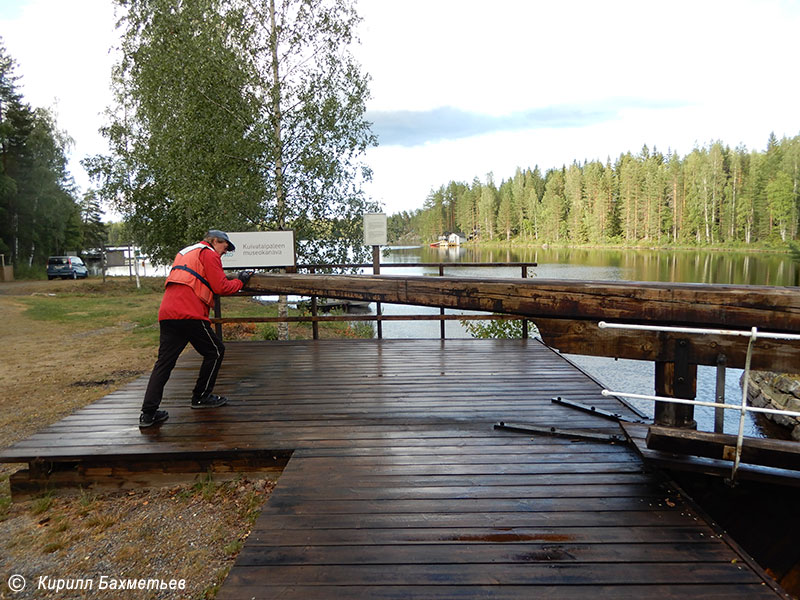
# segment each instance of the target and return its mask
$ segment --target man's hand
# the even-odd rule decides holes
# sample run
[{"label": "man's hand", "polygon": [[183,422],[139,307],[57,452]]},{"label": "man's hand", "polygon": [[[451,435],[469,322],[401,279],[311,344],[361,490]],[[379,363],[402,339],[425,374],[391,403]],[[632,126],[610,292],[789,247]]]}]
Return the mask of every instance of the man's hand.
[{"label": "man's hand", "polygon": [[249,271],[245,270],[246,271],[240,271],[237,276],[239,280],[243,282],[243,287],[247,286],[250,279],[254,273],[253,271]]}]

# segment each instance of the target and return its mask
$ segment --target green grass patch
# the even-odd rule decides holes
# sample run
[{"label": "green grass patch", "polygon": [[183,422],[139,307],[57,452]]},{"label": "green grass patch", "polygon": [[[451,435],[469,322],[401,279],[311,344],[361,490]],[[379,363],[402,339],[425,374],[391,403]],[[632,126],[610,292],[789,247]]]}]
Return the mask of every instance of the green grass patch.
[{"label": "green grass patch", "polygon": [[213,479],[213,475],[210,471],[202,476],[194,483],[193,488],[194,492],[202,497],[205,501],[209,501],[213,498],[219,488]]},{"label": "green grass patch", "polygon": [[223,551],[227,556],[232,557],[236,556],[241,550],[243,546],[243,543],[240,539],[236,539],[226,545],[223,549]]},{"label": "green grass patch", "polygon": [[157,324],[157,313],[162,293],[163,279],[150,282],[139,289],[127,282],[114,281],[103,284],[102,281],[86,283],[67,289],[55,289],[47,295],[34,295],[20,298],[20,302],[26,305],[25,316],[31,319],[88,330],[127,324],[132,324],[130,329],[137,333],[144,330],[147,343],[158,339]]},{"label": "green grass patch", "polygon": [[12,501],[10,494],[3,492],[0,495],[0,522],[7,518]]},{"label": "green grass patch", "polygon": [[70,324],[90,321],[96,325],[109,324],[119,314],[119,310],[115,309],[108,300],[94,298],[72,297],[67,301],[57,297],[31,297],[22,299],[28,307],[25,313],[27,317],[37,320],[48,321],[63,324]]},{"label": "green grass patch", "polygon": [[52,507],[54,498],[52,494],[48,493],[43,496],[32,501],[30,509],[32,515],[38,516],[48,511]]}]

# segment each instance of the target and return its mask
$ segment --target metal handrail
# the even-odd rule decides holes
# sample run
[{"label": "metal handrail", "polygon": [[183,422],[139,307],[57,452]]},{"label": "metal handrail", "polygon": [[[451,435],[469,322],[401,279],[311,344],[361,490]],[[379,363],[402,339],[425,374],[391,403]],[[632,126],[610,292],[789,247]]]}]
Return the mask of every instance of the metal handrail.
[{"label": "metal handrail", "polygon": [[768,332],[759,332],[757,328],[753,327],[749,330],[732,330],[628,324],[609,323],[601,321],[597,325],[602,328],[637,330],[704,335],[715,335],[749,337],[743,377],[742,394],[742,400],[740,405],[729,404],[650,395],[626,393],[602,389],[601,394],[605,396],[614,396],[633,399],[649,400],[696,406],[706,406],[726,410],[738,410],[740,414],[735,456],[730,479],[734,480],[740,464],[744,435],[744,420],[747,412],[788,416],[800,418],[800,412],[747,406],[747,398],[750,376],[750,367],[753,345],[758,338],[800,341],[800,335],[796,334]]},{"label": "metal handrail", "polygon": [[769,332],[758,332],[756,328],[749,330],[732,330],[682,327],[641,325],[635,324],[623,324],[611,323],[600,321],[597,325],[602,329],[618,329],[641,330],[664,332],[697,334],[708,335],[722,335],[746,337],[750,337],[755,334],[757,338],[789,340],[800,340],[800,334],[779,333]]}]

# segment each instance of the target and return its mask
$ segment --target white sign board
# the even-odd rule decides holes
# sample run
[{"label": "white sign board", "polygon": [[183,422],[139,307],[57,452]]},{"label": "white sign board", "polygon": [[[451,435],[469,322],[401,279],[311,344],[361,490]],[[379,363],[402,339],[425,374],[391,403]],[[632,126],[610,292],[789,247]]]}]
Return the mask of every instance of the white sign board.
[{"label": "white sign board", "polygon": [[387,245],[387,216],[383,213],[368,213],[363,215],[364,235],[364,244],[370,246],[383,246]]},{"label": "white sign board", "polygon": [[295,266],[295,244],[294,231],[270,231],[268,232],[228,232],[229,237],[235,246],[235,251],[226,253],[222,257],[223,268],[234,269],[278,267]]}]

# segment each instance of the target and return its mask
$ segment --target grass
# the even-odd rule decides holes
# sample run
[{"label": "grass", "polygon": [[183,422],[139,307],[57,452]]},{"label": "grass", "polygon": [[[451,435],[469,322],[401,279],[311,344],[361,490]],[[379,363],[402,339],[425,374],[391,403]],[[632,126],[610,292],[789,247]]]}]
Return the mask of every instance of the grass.
[{"label": "grass", "polygon": [[43,496],[34,500],[31,507],[31,515],[37,516],[42,514],[48,512],[51,507],[53,503],[53,498],[52,494],[47,494]]},{"label": "grass", "polygon": [[10,494],[6,491],[8,487],[7,478],[2,484],[3,491],[0,491],[0,521],[4,520],[8,514],[9,508],[11,505],[11,499]]},{"label": "grass", "polygon": [[30,318],[64,324],[80,323],[90,319],[95,325],[112,324],[122,312],[127,313],[141,308],[144,303],[147,309],[152,309],[146,299],[135,306],[129,301],[126,307],[116,303],[112,306],[106,297],[91,297],[72,296],[69,302],[65,302],[63,298],[55,297],[33,297],[22,299],[28,307],[26,313]]},{"label": "grass", "polygon": [[[73,283],[79,284],[63,288],[54,293],[42,293],[20,298],[27,308],[25,315],[34,320],[79,328],[89,325],[93,328],[110,327],[123,323],[130,323],[133,334],[146,338],[144,342],[158,342],[157,311],[163,292],[163,278],[140,278],[142,285],[139,289],[126,278],[108,278],[106,282],[92,279]],[[278,314],[276,305],[265,305],[248,296],[232,296],[222,298],[222,317],[274,317]],[[259,339],[274,340],[278,337],[276,323],[234,323],[225,325],[223,337],[227,340]],[[373,325],[368,322],[319,322],[320,338],[374,338]],[[289,330],[291,339],[310,339],[312,335],[312,323],[290,323]],[[310,314],[306,309],[289,308],[289,316],[300,316]]]},{"label": "grass", "polygon": [[[155,548],[176,573],[183,573],[200,586],[190,597],[213,598],[260,512],[271,487],[263,482],[241,481],[221,483],[204,474],[192,485],[178,486],[171,490],[141,490],[100,495],[84,490],[70,498],[49,494],[29,501],[11,502],[9,476],[22,465],[0,465],[0,562],[21,564],[41,574],[56,563],[63,574],[83,574],[86,564],[110,557],[120,572],[141,570]],[[12,351],[5,355],[0,378],[8,399],[0,416],[0,447],[10,445],[150,372],[157,352],[159,332],[156,314],[163,294],[163,278],[141,278],[141,289],[126,278],[102,279],[11,282],[0,293],[0,336]],[[223,298],[224,316],[274,316],[278,309],[273,305],[265,306],[244,295]],[[225,327],[224,340],[275,339],[278,331],[273,323],[244,323]],[[320,323],[320,338],[373,336],[370,325],[339,323]],[[311,323],[290,325],[290,338],[311,339]],[[196,565],[187,560],[189,545],[198,553]]]},{"label": "grass", "polygon": [[4,548],[0,557],[23,565],[32,578],[58,566],[59,574],[66,577],[80,577],[86,574],[87,565],[103,564],[101,572],[153,573],[152,553],[160,554],[161,573],[176,578],[183,578],[194,587],[190,597],[214,599],[234,560],[242,549],[254,521],[271,490],[271,484],[258,485],[244,478],[221,482],[215,481],[210,473],[202,476],[193,484],[158,490],[141,490],[97,495],[84,491],[72,497],[48,495],[14,505],[14,521],[24,521],[28,525],[12,530],[3,530]]},{"label": "grass", "polygon": [[232,557],[237,555],[241,550],[243,546],[243,541],[240,539],[236,539],[231,542],[224,547],[223,550],[225,554]]},{"label": "grass", "polygon": [[194,484],[193,488],[196,494],[199,494],[204,500],[209,501],[214,497],[217,492],[217,485],[213,478],[212,472],[209,472],[204,475]]}]

